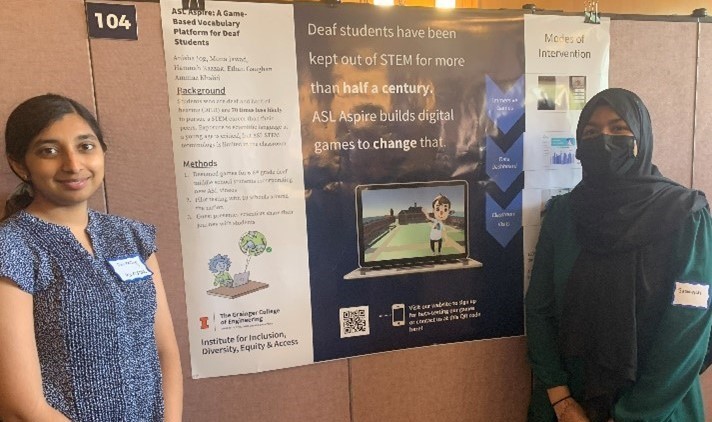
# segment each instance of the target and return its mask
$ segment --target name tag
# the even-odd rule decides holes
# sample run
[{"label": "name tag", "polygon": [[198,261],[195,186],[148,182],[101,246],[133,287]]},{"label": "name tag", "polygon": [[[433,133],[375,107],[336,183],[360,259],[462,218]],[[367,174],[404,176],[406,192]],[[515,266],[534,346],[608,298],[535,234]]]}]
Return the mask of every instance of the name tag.
[{"label": "name tag", "polygon": [[108,262],[112,267],[114,271],[123,282],[135,282],[145,280],[151,277],[153,274],[148,268],[138,255],[137,255],[112,260],[108,260]]},{"label": "name tag", "polygon": [[676,282],[673,303],[673,305],[685,306],[703,308],[707,309],[709,302],[709,285],[691,283],[681,282]]}]

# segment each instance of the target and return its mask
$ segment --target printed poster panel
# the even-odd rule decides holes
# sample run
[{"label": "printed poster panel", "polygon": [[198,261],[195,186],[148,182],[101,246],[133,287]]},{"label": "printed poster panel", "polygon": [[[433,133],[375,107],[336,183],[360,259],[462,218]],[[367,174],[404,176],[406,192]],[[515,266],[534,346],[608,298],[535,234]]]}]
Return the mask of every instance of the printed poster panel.
[{"label": "printed poster panel", "polygon": [[206,10],[182,10],[180,1],[162,2],[165,48],[178,194],[192,372],[193,378],[200,378],[289,367],[313,362],[308,259],[303,176],[292,6],[287,5],[220,2],[206,2]]},{"label": "printed poster panel", "polygon": [[581,179],[581,165],[575,156],[577,144],[575,133],[580,112],[588,99],[608,86],[609,51],[610,45],[610,18],[602,18],[600,24],[584,23],[584,16],[561,16],[525,15],[526,101],[527,118],[524,150],[525,188],[523,192],[524,214],[524,225],[525,285],[528,282],[542,215],[547,201],[553,196],[569,192]]},{"label": "printed poster panel", "polygon": [[205,1],[205,10],[183,10],[180,0],[161,2],[181,226],[193,378],[257,372],[352,356],[434,344],[523,335],[522,244],[525,90],[522,12],[479,14],[472,11],[374,7],[369,5],[275,4]]},{"label": "printed poster panel", "polygon": [[379,8],[345,4],[335,8],[295,4],[295,26],[303,148],[315,360],[324,360],[439,343],[518,335],[522,333],[521,241],[522,137],[524,120],[523,21],[520,12],[494,18],[463,10],[454,11],[414,8]]}]

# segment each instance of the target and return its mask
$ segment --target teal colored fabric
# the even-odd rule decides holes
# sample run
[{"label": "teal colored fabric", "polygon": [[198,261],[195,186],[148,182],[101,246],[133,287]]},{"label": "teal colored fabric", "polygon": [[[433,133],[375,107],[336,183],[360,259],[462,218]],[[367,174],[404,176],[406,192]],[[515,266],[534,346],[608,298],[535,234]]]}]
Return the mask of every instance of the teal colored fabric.
[{"label": "teal colored fabric", "polygon": [[[670,240],[673,244],[674,256],[670,257],[670,273],[675,274],[663,288],[669,296],[669,304],[664,311],[651,344],[650,351],[640,363],[635,383],[620,392],[611,412],[617,422],[639,421],[644,422],[704,422],[704,414],[698,374],[707,350],[712,315],[708,302],[707,307],[686,307],[674,303],[674,293],[678,282],[709,285],[712,278],[712,218],[706,208],[692,214]],[[569,195],[563,195],[551,201],[542,225],[529,287],[526,296],[526,319],[529,357],[534,376],[533,390],[529,413],[529,421],[551,422],[556,419],[546,393],[547,388],[567,384],[576,400],[582,400],[584,380],[582,362],[575,358],[564,359],[559,352],[558,335],[565,288],[572,268],[581,250],[576,240]]]}]

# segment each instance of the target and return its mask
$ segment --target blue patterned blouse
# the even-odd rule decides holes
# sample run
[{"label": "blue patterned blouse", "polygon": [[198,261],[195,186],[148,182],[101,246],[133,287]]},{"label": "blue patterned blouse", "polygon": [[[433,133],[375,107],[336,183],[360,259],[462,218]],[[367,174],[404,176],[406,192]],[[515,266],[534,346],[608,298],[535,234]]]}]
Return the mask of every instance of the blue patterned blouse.
[{"label": "blue patterned blouse", "polygon": [[137,254],[144,263],[155,250],[155,228],[151,225],[90,210],[87,231],[94,250],[93,256],[81,245],[68,228],[43,221],[22,210],[0,225],[0,275],[12,280],[23,290],[33,295],[35,333],[42,376],[44,394],[48,403],[74,421],[163,421],[163,403],[160,368],[154,334],[154,319],[156,308],[156,291],[151,277],[138,281],[123,281],[108,262]]}]

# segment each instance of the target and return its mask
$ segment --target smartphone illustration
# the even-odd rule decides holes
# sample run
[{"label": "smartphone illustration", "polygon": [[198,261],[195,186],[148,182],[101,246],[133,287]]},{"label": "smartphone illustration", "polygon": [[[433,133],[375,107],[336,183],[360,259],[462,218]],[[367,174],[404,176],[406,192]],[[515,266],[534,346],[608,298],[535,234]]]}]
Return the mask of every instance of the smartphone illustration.
[{"label": "smartphone illustration", "polygon": [[401,326],[405,325],[405,308],[404,304],[392,304],[392,326]]}]

